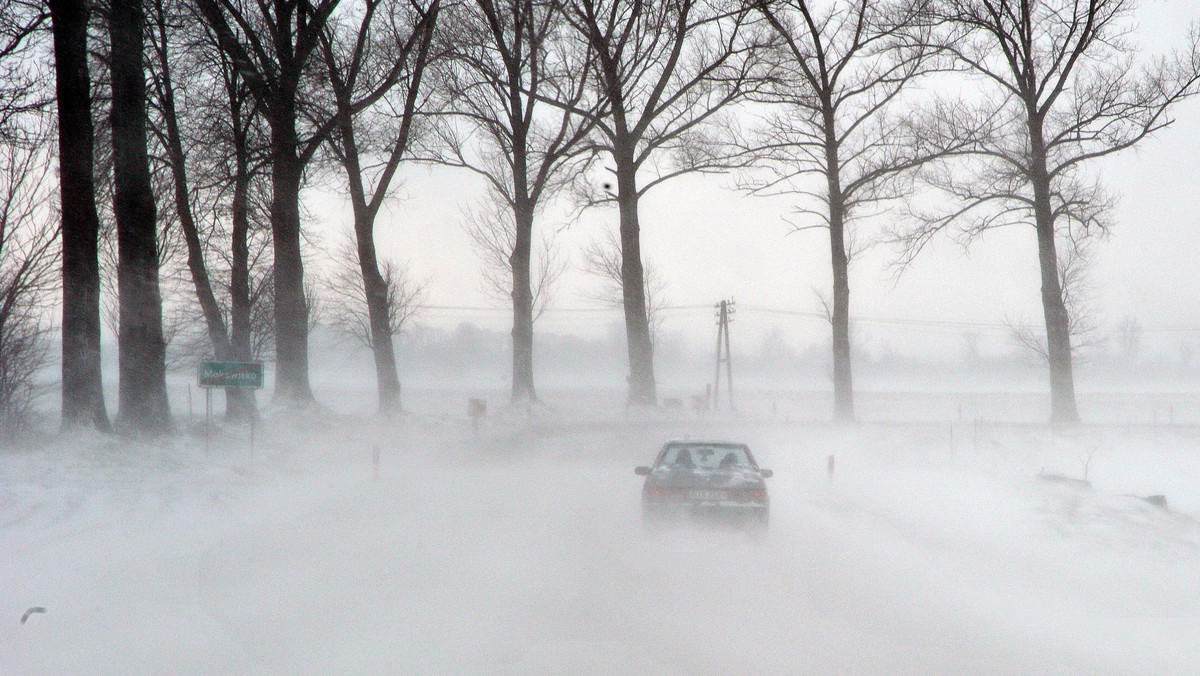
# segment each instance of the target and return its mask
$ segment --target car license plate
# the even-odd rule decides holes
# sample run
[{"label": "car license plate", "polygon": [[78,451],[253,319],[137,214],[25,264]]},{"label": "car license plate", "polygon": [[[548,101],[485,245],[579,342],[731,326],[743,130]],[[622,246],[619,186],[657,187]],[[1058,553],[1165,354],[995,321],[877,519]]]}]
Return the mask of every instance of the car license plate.
[{"label": "car license plate", "polygon": [[720,501],[725,499],[725,491],[712,489],[689,489],[688,493],[688,497],[693,500],[702,501]]}]

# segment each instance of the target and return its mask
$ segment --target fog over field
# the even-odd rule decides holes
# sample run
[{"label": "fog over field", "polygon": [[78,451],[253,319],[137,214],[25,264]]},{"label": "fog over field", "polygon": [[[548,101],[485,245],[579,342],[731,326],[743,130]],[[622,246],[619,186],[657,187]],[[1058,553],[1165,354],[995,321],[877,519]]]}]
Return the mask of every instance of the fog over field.
[{"label": "fog over field", "polygon": [[[1194,673],[1200,666],[1200,587],[1200,433],[1194,425],[1122,420],[1059,433],[1024,420],[1012,399],[996,395],[892,395],[870,398],[856,427],[786,421],[775,398],[746,393],[742,412],[624,411],[619,390],[547,390],[547,404],[529,411],[504,405],[502,393],[485,391],[491,415],[473,432],[461,392],[413,390],[403,420],[380,422],[361,413],[265,411],[252,455],[244,426],[219,425],[207,451],[199,425],[162,444],[73,434],[0,456],[3,570],[0,580],[0,672],[18,674],[237,673],[704,674],[753,673]],[[703,525],[644,533],[634,466],[649,463],[664,440],[684,437],[743,440],[770,469],[771,527],[765,538]],[[1122,400],[1153,408],[1144,395],[1092,399],[1086,410],[1100,420]],[[793,416],[822,406],[820,395],[799,395],[786,405]],[[1179,417],[1200,411],[1195,394],[1171,398]],[[1040,474],[1090,480],[1090,487],[1048,480]],[[1165,508],[1142,499],[1165,494]],[[31,606],[46,609],[17,622]]]}]

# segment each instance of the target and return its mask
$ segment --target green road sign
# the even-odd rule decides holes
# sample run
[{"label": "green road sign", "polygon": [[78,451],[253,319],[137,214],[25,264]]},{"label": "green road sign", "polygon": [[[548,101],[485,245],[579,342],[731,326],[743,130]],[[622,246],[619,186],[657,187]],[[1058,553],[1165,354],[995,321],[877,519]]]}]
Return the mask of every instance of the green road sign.
[{"label": "green road sign", "polygon": [[263,387],[264,381],[263,363],[257,362],[202,361],[199,365],[198,372],[199,386],[203,388],[251,388],[258,389]]}]

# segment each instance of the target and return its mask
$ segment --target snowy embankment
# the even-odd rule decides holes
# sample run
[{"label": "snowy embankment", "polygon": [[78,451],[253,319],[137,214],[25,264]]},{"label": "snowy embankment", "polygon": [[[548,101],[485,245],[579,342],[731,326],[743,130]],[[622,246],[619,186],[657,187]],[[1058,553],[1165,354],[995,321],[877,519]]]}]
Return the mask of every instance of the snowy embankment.
[{"label": "snowy embankment", "polygon": [[[931,673],[1200,673],[1200,432],[1193,428],[1088,427],[1056,434],[1035,426],[957,424],[827,426],[724,414],[700,419],[680,411],[634,416],[540,409],[531,415],[501,409],[474,434],[463,416],[421,413],[395,423],[329,413],[305,416],[268,411],[252,458],[243,428],[224,428],[207,451],[199,435],[154,445],[96,436],[49,439],[43,447],[0,451],[0,674],[420,673],[520,674]],[[648,538],[641,531],[635,465],[647,463],[665,437],[686,436],[743,439],[772,470],[772,531],[763,543],[724,532],[688,531]],[[1038,478],[1039,472],[1083,479],[1085,467],[1091,488]],[[1166,510],[1141,498],[1165,494]],[[30,607],[45,607],[21,624]]]}]

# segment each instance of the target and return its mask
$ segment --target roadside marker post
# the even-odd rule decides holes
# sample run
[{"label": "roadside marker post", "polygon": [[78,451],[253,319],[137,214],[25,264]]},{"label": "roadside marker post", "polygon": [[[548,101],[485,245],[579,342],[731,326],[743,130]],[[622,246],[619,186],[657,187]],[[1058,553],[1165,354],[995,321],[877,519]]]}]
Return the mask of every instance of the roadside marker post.
[{"label": "roadside marker post", "polygon": [[485,399],[477,398],[470,398],[468,402],[468,415],[471,421],[474,436],[478,436],[479,428],[482,419],[486,417],[487,405]]}]

